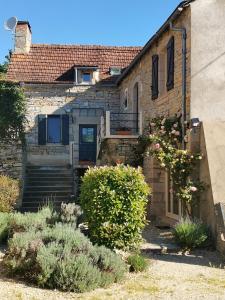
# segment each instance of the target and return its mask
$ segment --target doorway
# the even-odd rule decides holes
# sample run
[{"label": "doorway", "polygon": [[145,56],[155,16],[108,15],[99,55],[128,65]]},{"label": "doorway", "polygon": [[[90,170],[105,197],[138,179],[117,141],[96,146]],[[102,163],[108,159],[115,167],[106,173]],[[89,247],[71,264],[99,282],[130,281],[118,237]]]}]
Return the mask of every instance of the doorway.
[{"label": "doorway", "polygon": [[79,161],[83,163],[96,163],[96,158],[97,138],[97,125],[88,125],[84,124],[86,125],[79,125]]},{"label": "doorway", "polygon": [[165,177],[166,182],[165,186],[166,186],[165,192],[166,208],[166,216],[176,220],[179,220],[181,216],[181,203],[179,199],[174,194],[173,187],[173,183],[170,175],[169,172],[166,172]]}]

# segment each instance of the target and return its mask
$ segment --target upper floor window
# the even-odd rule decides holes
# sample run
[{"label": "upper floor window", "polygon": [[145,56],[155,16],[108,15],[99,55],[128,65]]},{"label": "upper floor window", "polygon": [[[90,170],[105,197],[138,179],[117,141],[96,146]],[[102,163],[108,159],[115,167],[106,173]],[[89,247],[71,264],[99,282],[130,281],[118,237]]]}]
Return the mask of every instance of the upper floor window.
[{"label": "upper floor window", "polygon": [[159,61],[159,56],[157,55],[153,55],[152,58],[152,84],[151,88],[152,92],[152,100],[154,100],[158,98],[159,91],[158,88],[158,79],[159,67],[158,69],[159,65],[158,67]]},{"label": "upper floor window", "polygon": [[78,85],[90,85],[95,83],[97,77],[98,69],[97,67],[81,67],[77,66],[76,68],[75,66],[75,84]]},{"label": "upper floor window", "polygon": [[174,88],[174,36],[173,38],[172,36],[167,45],[167,85],[167,89],[168,91]]},{"label": "upper floor window", "polygon": [[89,72],[83,72],[82,75],[82,82],[85,83],[90,83],[91,81],[91,73]]}]

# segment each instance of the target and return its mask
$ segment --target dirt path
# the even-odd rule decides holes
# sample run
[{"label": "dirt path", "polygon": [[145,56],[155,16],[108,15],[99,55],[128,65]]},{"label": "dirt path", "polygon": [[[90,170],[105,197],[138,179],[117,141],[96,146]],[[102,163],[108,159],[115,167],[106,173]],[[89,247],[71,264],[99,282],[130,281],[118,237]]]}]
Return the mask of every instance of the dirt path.
[{"label": "dirt path", "polygon": [[45,290],[30,286],[21,282],[16,282],[5,277],[0,268],[0,300],[66,300],[70,299],[91,300],[135,300],[164,299],[182,300],[189,299],[202,299],[225,300],[225,270],[218,253],[205,251],[203,252],[195,252],[194,254],[186,256],[177,254],[173,254],[155,255],[149,258],[150,266],[147,272],[140,274],[128,275],[125,281],[121,284],[115,284],[107,289],[98,289],[92,292],[83,294],[67,293],[63,293],[56,291]]}]

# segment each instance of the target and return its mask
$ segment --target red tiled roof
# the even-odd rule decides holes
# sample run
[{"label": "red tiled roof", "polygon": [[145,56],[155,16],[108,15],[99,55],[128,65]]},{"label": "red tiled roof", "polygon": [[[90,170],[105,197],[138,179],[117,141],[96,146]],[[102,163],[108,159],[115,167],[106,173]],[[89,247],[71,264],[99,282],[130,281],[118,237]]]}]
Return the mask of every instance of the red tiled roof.
[{"label": "red tiled roof", "polygon": [[110,80],[109,68],[113,66],[125,68],[140,51],[142,47],[124,47],[85,45],[55,45],[33,44],[28,54],[12,54],[7,74],[7,80],[11,81],[36,83],[67,82],[73,82],[74,66],[76,65],[93,66],[98,66],[100,70],[100,79]]}]

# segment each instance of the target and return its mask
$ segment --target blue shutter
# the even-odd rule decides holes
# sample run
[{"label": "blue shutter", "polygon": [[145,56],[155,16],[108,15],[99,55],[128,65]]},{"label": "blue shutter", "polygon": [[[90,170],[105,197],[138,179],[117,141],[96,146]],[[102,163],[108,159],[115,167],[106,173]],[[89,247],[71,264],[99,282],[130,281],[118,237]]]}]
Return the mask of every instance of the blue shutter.
[{"label": "blue shutter", "polygon": [[174,88],[174,37],[172,37],[169,41],[167,47],[167,89],[168,91]]},{"label": "blue shutter", "polygon": [[47,120],[46,115],[38,115],[38,144],[41,145],[46,145],[46,126]]},{"label": "blue shutter", "polygon": [[69,145],[69,116],[67,115],[62,115],[62,144],[65,145]]}]

